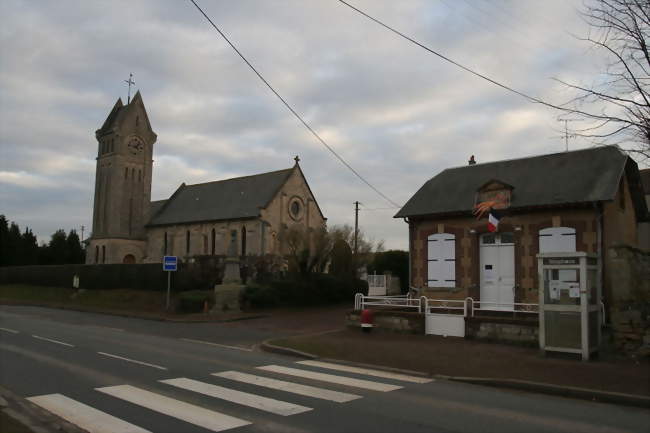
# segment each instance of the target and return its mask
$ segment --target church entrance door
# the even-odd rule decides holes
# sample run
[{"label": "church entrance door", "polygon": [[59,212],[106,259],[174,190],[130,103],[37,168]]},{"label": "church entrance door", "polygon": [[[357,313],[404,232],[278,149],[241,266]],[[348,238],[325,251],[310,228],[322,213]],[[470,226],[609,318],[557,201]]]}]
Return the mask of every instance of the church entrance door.
[{"label": "church entrance door", "polygon": [[135,264],[136,262],[135,257],[131,254],[127,254],[123,259],[123,264]]}]

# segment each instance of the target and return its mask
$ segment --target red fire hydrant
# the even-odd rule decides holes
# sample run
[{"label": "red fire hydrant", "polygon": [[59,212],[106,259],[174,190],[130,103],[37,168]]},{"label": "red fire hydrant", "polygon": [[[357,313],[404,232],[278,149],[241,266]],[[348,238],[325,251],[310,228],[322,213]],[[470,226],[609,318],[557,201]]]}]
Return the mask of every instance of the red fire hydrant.
[{"label": "red fire hydrant", "polygon": [[371,310],[369,309],[365,309],[361,311],[361,316],[360,318],[362,331],[369,333],[372,329],[374,325],[373,324],[373,315]]}]

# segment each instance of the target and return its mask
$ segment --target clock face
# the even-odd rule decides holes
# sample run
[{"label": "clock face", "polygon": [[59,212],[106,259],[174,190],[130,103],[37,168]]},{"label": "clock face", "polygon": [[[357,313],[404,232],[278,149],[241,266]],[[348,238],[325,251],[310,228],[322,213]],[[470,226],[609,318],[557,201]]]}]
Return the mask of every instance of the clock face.
[{"label": "clock face", "polygon": [[131,137],[127,145],[128,150],[132,155],[136,155],[141,154],[144,148],[144,146],[143,141],[136,137]]}]

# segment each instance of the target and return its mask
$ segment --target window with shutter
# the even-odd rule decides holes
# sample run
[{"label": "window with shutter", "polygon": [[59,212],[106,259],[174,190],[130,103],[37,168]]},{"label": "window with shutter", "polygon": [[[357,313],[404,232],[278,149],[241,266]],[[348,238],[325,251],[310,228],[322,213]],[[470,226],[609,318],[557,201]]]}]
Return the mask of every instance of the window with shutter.
[{"label": "window with shutter", "polygon": [[427,261],[427,283],[428,287],[456,287],[455,270],[455,235],[446,233],[430,235],[427,240],[427,250],[428,254]]},{"label": "window with shutter", "polygon": [[574,228],[566,227],[553,227],[549,228],[546,228],[539,231],[539,252],[541,253],[576,252],[576,231]]}]

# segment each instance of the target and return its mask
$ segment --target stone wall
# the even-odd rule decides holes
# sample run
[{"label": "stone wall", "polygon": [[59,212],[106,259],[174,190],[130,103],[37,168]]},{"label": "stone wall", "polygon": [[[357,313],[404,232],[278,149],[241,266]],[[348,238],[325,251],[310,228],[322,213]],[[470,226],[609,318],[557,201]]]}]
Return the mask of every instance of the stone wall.
[{"label": "stone wall", "polygon": [[608,249],[606,258],[609,271],[606,277],[613,288],[611,300],[605,300],[610,316],[608,321],[611,325],[613,338],[616,349],[630,356],[650,357],[650,252],[643,251],[623,245],[612,247]]},{"label": "stone wall", "polygon": [[[425,319],[423,314],[411,312],[373,310],[373,322],[375,330],[411,334],[425,334]],[[352,311],[347,313],[346,318],[346,326],[354,328],[360,328],[360,311]]]},{"label": "stone wall", "polygon": [[483,318],[466,318],[466,338],[472,338],[503,343],[519,344],[529,346],[539,346],[539,324],[537,319],[516,319],[494,318],[485,319]]}]

